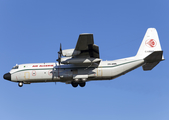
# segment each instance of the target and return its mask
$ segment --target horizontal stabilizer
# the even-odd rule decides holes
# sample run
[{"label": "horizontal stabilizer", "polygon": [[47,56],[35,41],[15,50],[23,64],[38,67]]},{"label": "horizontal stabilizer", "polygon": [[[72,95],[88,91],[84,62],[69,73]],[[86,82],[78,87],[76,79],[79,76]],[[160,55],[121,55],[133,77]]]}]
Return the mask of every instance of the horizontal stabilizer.
[{"label": "horizontal stabilizer", "polygon": [[142,69],[146,71],[147,70],[152,70],[160,61],[164,60],[162,54],[163,56],[163,51],[156,51],[152,53],[144,59],[146,64],[145,63],[142,67],[144,68]]},{"label": "horizontal stabilizer", "polygon": [[152,53],[144,59],[146,62],[153,62],[158,61],[162,61],[162,59],[163,51],[156,51]]},{"label": "horizontal stabilizer", "polygon": [[160,62],[154,62],[152,63],[146,63],[146,64],[142,66],[144,71],[151,70]]}]

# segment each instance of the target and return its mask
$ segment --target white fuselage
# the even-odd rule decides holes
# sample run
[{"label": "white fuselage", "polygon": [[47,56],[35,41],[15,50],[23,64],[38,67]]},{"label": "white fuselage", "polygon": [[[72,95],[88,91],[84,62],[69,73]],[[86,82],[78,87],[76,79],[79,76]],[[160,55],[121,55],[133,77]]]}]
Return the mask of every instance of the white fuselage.
[{"label": "white fuselage", "polygon": [[84,80],[82,81],[100,80],[104,80],[113,79],[126,73],[144,64],[144,60],[142,59],[137,59],[137,57],[128,57],[130,58],[126,58],[112,61],[101,61],[99,65],[95,64],[96,63],[90,64],[89,63],[88,67],[81,65],[68,64],[66,65],[61,64],[59,67],[58,63],[42,63],[28,64],[24,64],[18,65],[18,67],[17,69],[13,69],[10,71],[11,77],[11,81],[16,82],[22,81],[22,82],[26,84],[38,82],[61,82],[70,83],[73,81]]}]

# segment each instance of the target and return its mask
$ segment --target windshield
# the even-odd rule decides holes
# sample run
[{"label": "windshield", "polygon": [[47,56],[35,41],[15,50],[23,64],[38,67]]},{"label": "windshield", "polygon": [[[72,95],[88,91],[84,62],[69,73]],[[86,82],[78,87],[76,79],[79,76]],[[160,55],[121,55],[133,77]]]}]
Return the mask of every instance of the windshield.
[{"label": "windshield", "polygon": [[18,66],[15,66],[11,69],[18,69]]}]

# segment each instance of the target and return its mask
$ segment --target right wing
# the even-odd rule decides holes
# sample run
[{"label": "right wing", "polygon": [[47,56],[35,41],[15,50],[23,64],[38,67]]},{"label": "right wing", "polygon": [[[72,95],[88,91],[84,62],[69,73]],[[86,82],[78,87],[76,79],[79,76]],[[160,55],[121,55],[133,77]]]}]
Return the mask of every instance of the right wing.
[{"label": "right wing", "polygon": [[94,44],[93,35],[94,34],[80,34],[76,45],[75,50],[82,52],[78,55],[73,57],[78,57],[89,58],[87,57],[94,58],[100,58],[99,53],[99,48],[98,46]]},{"label": "right wing", "polygon": [[[72,57],[62,61],[61,63],[64,64],[82,64],[86,63],[84,64],[89,63],[87,64],[96,63],[100,63],[101,60],[99,54],[99,48],[98,46],[94,44],[93,35],[94,34],[80,34],[75,48],[73,53],[74,55]],[[79,54],[74,54],[77,52]]]}]

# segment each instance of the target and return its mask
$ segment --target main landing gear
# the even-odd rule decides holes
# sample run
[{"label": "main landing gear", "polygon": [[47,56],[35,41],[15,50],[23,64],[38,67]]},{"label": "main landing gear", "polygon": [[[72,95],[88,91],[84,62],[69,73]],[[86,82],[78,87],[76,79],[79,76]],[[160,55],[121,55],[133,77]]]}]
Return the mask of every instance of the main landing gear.
[{"label": "main landing gear", "polygon": [[18,86],[21,87],[23,86],[23,82],[18,82]]},{"label": "main landing gear", "polygon": [[86,82],[71,82],[71,84],[73,87],[77,87],[79,84],[80,87],[84,87],[86,84]]}]

